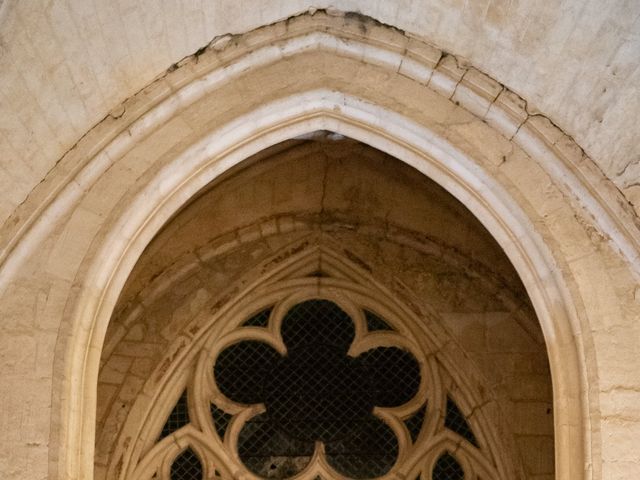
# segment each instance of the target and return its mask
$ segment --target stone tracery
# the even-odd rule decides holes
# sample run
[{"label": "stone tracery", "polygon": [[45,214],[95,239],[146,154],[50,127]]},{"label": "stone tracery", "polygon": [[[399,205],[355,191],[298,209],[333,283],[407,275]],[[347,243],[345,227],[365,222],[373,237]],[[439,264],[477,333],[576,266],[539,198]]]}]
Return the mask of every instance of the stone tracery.
[{"label": "stone tracery", "polygon": [[[277,292],[276,297],[266,294],[266,301],[274,306],[256,304],[258,297],[243,295],[249,307],[243,307],[240,299],[232,320],[202,336],[207,339],[186,388],[192,395],[189,404],[191,423],[179,429],[150,449],[132,472],[134,478],[191,479],[172,474],[176,459],[183,463],[184,449],[176,452],[175,444],[200,452],[204,472],[229,479],[227,472],[247,478],[392,478],[397,475],[417,475],[436,480],[464,471],[465,478],[503,478],[493,456],[500,448],[474,443],[447,426],[450,380],[445,387],[441,379],[448,376],[445,368],[427,354],[429,341],[420,333],[416,339],[406,337],[409,331],[399,318],[378,317],[390,330],[369,330],[366,312],[378,310],[374,293],[366,294],[353,282],[324,276],[320,289],[317,277],[303,275],[296,280],[283,278],[261,288],[260,293]],[[323,398],[314,405],[325,410],[321,419],[308,409],[318,395],[298,394],[296,398],[302,409],[293,408],[287,396],[294,395],[299,384],[289,382],[290,368],[309,367],[292,353],[298,348],[304,348],[322,361],[328,344],[329,363],[341,358],[360,370],[353,386],[363,377],[370,380],[370,385],[358,385],[364,398],[350,394],[346,404]],[[335,322],[326,319],[319,330],[310,332],[309,306],[333,310]],[[402,370],[392,378],[368,374],[361,369],[387,367],[392,365]],[[354,408],[362,414],[341,416],[340,410],[330,411],[336,404],[341,408]],[[395,392],[389,387],[403,375],[406,382]],[[155,413],[149,420],[157,424],[164,422],[164,417]],[[239,374],[243,368],[255,369],[261,365],[263,371]],[[272,311],[266,324],[254,319]],[[289,410],[279,411],[278,401],[284,401]],[[336,376],[345,364],[338,361],[339,369],[331,371]],[[284,373],[282,379],[274,372],[280,368]],[[259,311],[258,315],[247,315],[247,310]],[[210,373],[215,364],[215,380]],[[458,396],[463,394],[459,387],[455,387]],[[297,315],[302,323],[291,321]],[[385,362],[376,363],[379,355]],[[335,424],[350,419],[351,423]],[[257,441],[260,445],[246,445]],[[195,463],[195,471],[202,467]]]},{"label": "stone tracery", "polygon": [[[280,332],[288,353],[283,358],[273,349],[265,350],[265,344],[245,340],[228,347],[220,353],[215,363],[216,381],[222,393],[233,401],[244,403],[264,403],[266,412],[248,420],[240,433],[238,448],[242,461],[259,476],[263,469],[256,457],[270,463],[270,457],[305,457],[309,462],[314,450],[314,442],[319,441],[324,445],[327,460],[332,467],[350,477],[362,476],[361,467],[366,464],[369,476],[381,476],[395,464],[398,447],[394,431],[380,419],[372,415],[374,407],[398,407],[410,401],[417,393],[420,381],[419,366],[411,353],[396,347],[375,347],[354,358],[346,355],[356,335],[351,318],[337,305],[328,300],[312,299],[293,306],[284,316]],[[277,433],[286,437],[284,450]],[[252,399],[251,390],[261,393]]]},{"label": "stone tracery", "polygon": [[[509,139],[515,130],[519,132],[519,139],[529,153],[543,165],[543,172],[530,168],[534,163],[528,162],[527,182],[520,183],[517,179],[512,186],[515,190],[506,189],[511,193],[516,192],[515,196],[502,190],[503,185],[509,186],[514,179],[522,177],[518,169],[522,158],[516,155],[518,162],[508,162],[502,172],[508,172],[505,177],[495,176],[492,167],[488,164],[488,171],[493,173],[488,175],[482,160],[484,154],[476,152],[469,156],[467,152],[460,157],[460,152],[452,151],[449,147],[456,146],[463,149],[464,143],[450,138],[443,144],[437,132],[426,129],[417,139],[413,137],[405,138],[404,134],[417,131],[415,126],[404,116],[398,117],[388,110],[380,111],[380,106],[389,104],[387,100],[375,101],[371,104],[363,103],[355,98],[355,102],[339,88],[337,95],[329,94],[325,91],[310,92],[299,97],[292,96],[284,102],[271,104],[264,110],[252,112],[251,118],[274,118],[263,114],[269,111],[279,111],[274,124],[283,127],[275,133],[271,130],[265,137],[259,136],[274,126],[245,119],[237,119],[244,125],[249,124],[253,126],[252,130],[260,139],[227,156],[228,129],[219,133],[206,149],[201,149],[202,144],[195,148],[217,165],[199,168],[199,172],[206,172],[187,181],[180,178],[179,174],[173,175],[170,168],[167,176],[159,175],[151,182],[143,182],[144,192],[139,192],[139,197],[131,191],[131,198],[144,198],[139,202],[135,203],[129,211],[114,216],[120,221],[108,231],[117,232],[117,236],[108,235],[106,240],[97,243],[83,261],[83,267],[87,277],[96,281],[79,281],[79,285],[92,285],[91,289],[81,291],[69,311],[73,311],[71,324],[80,331],[98,332],[90,335],[92,347],[89,352],[99,352],[103,333],[121,285],[118,281],[102,283],[104,278],[123,279],[142,247],[151,237],[162,222],[190,195],[220,173],[225,171],[232,164],[257,151],[253,147],[261,148],[275,141],[282,140],[317,129],[331,128],[343,134],[366,141],[402,159],[449,188],[460,198],[465,199],[472,210],[489,226],[491,231],[500,241],[511,259],[521,272],[528,272],[523,278],[540,314],[540,319],[546,335],[555,338],[576,338],[576,333],[579,329],[572,305],[556,298],[562,296],[563,286],[566,278],[555,277],[555,263],[552,259],[550,250],[539,238],[545,228],[533,228],[529,222],[539,214],[543,216],[544,212],[533,212],[523,206],[522,198],[537,198],[540,182],[530,179],[535,178],[547,184],[546,167],[551,166],[552,191],[558,185],[554,183],[558,175],[557,168],[564,168],[565,164],[557,156],[566,154],[565,143],[553,144],[559,150],[549,153],[552,159],[550,164],[540,149],[547,153],[549,145],[543,137],[546,130],[539,130],[540,125],[536,122],[529,122],[521,128],[514,124],[513,120],[518,121],[518,115],[508,120],[503,116],[510,108],[503,103],[496,113],[499,119],[494,116],[491,125],[499,124],[511,131]],[[584,391],[580,390],[582,384],[575,379],[586,378],[577,372],[577,356],[572,340],[564,342],[553,342],[549,344],[551,363],[557,383],[554,387],[554,393],[569,401],[557,403],[558,422],[556,432],[558,436],[559,459],[558,464],[563,470],[558,473],[562,478],[583,468],[584,443],[575,434],[574,425],[583,425],[584,411],[577,405],[587,406]],[[74,412],[87,412],[91,418],[91,404],[93,386],[90,381],[84,383],[86,389],[82,394],[71,390],[63,398],[71,398],[64,405],[62,416],[68,415],[75,420],[69,423],[69,428],[82,428],[82,435],[61,434],[69,445],[60,449],[61,455],[60,464],[62,469],[89,471],[93,462],[92,453],[83,447],[84,439],[86,434],[93,439],[93,427],[78,420]],[[466,82],[473,76],[465,75],[465,82],[451,82],[447,72],[444,62],[434,71],[435,66],[428,62],[424,64],[420,60],[419,65],[407,63],[413,80],[420,82],[422,73],[432,80],[433,87],[438,91],[447,86],[466,84],[464,96],[460,98],[460,105],[472,112],[489,108],[491,113],[499,102],[500,98],[490,106],[483,94],[479,96],[473,93],[475,82]],[[69,370],[76,372],[69,377],[84,376],[80,370],[84,364],[82,359],[86,359],[86,365],[96,365],[98,356],[81,351],[86,346],[82,341],[78,341],[78,349],[69,354],[71,365]],[[300,113],[296,108],[290,109],[292,101],[298,106],[311,104],[309,111],[315,112],[303,121],[294,116]],[[180,165],[180,171],[185,172],[184,165],[194,165],[193,161],[201,165],[201,159],[189,156],[178,155],[176,163]],[[92,288],[97,288],[104,292],[105,302],[99,302],[97,309],[93,309]],[[385,56],[372,58],[370,48],[365,46],[365,64],[372,64],[372,59],[391,57]],[[145,226],[134,233],[129,229],[135,227],[141,218],[146,218]],[[377,119],[384,118],[391,120],[380,131]],[[125,244],[123,251],[120,247],[123,238],[136,238]],[[544,204],[543,211],[555,208],[556,204]],[[396,98],[391,102],[397,105],[405,105],[400,98]],[[224,154],[212,150],[212,144],[223,149]],[[189,186],[184,189],[180,188],[180,193],[173,188],[177,184]],[[89,232],[79,236],[85,239],[91,239],[93,234]],[[100,326],[88,328],[82,319]],[[599,207],[601,203],[586,201],[587,205]],[[535,192],[531,193],[528,189],[531,184],[536,184]],[[232,144],[243,143],[233,135]],[[114,156],[109,158],[119,158],[123,151],[118,150]],[[562,368],[558,367],[558,356],[562,356]],[[79,315],[85,307],[89,309],[90,313]],[[149,213],[145,207],[150,204],[154,214]],[[358,56],[357,67],[362,68],[361,58]],[[120,273],[105,274],[113,268]],[[494,152],[486,152],[490,162]],[[585,428],[581,427],[581,434],[589,435]],[[450,99],[451,91],[441,92]],[[321,84],[326,85],[326,71]],[[85,371],[94,371],[94,367],[86,367]],[[398,91],[405,92],[401,84]],[[415,97],[411,94],[411,102],[415,102]],[[600,215],[594,215],[596,219],[604,218]],[[65,389],[69,386],[65,383],[61,389]],[[583,198],[582,193],[578,192],[578,197]],[[132,246],[136,242],[140,249]],[[571,373],[566,372],[569,364]],[[117,262],[117,268],[110,262]],[[471,169],[466,169],[470,161]],[[358,128],[353,122],[357,119]],[[167,196],[167,191],[171,191],[171,195]],[[574,225],[570,222],[562,225]],[[374,71],[372,78],[377,78]],[[404,92],[400,97],[407,97]],[[190,88],[191,93],[197,90]],[[161,182],[157,186],[155,180]],[[402,106],[398,111],[404,111]],[[232,129],[236,134],[238,129]],[[124,144],[118,144],[119,149]],[[420,152],[417,157],[414,152]],[[85,405],[85,395],[88,403]],[[406,72],[400,76],[406,76]],[[566,179],[566,175],[560,174]]]},{"label": "stone tracery", "polygon": [[[638,456],[626,455],[609,440],[637,431],[638,426],[630,398],[638,381],[626,373],[635,360],[637,299],[637,242],[626,242],[624,236],[637,236],[636,229],[623,227],[637,217],[624,217],[626,202],[616,208],[616,192],[602,175],[589,167],[591,161],[575,143],[535,113],[530,116],[513,105],[521,101],[504,89],[491,106],[472,92],[500,88],[471,68],[460,78],[440,77],[421,61],[412,63],[405,57],[396,76],[425,73],[411,81],[441,78],[431,85],[457,85],[451,99],[494,127],[511,114],[528,117],[521,128],[506,120],[507,139],[517,132],[515,143],[525,146],[528,156],[496,157],[495,166],[487,165],[493,157],[480,147],[473,166],[489,173],[495,184],[474,169],[464,191],[490,206],[486,211],[476,205],[474,209],[514,260],[540,315],[554,372],[554,405],[558,414],[556,454],[559,478],[600,478],[634,476]],[[4,336],[10,358],[3,397],[17,415],[28,416],[37,409],[43,418],[8,435],[2,457],[33,465],[28,475],[55,478],[91,478],[94,474],[95,388],[104,331],[129,268],[158,228],[203,183],[197,183],[156,217],[161,203],[142,188],[150,183],[151,175],[132,186],[128,180],[164,165],[158,158],[171,148],[156,150],[154,139],[144,146],[147,135],[180,140],[186,129],[181,115],[169,113],[151,129],[138,129],[135,121],[151,104],[139,105],[139,97],[116,109],[96,131],[90,132],[51,173],[16,212],[3,231],[5,245],[2,281],[6,289],[2,312],[8,326]],[[348,96],[337,95],[322,104],[319,115],[324,120],[294,131],[301,135],[315,128],[332,128],[349,135],[344,119],[352,119],[365,110],[357,108],[335,121]],[[396,112],[409,119],[418,99],[417,90],[394,81],[385,82],[384,94],[394,91],[403,95],[370,95],[372,106],[397,105]],[[369,47],[390,32],[368,32],[364,48],[338,40],[356,53],[353,72],[362,72],[360,78],[378,78],[372,65],[387,57]],[[183,62],[168,79],[169,91],[193,81],[185,70],[204,71],[206,56],[197,53],[198,67]],[[112,140],[111,131],[134,137],[135,153],[126,158],[131,144],[99,151]],[[141,196],[154,214],[132,208],[134,214],[118,207],[119,202],[131,204]],[[398,130],[370,131],[361,140],[385,138],[399,141]],[[20,361],[24,346],[39,363],[33,371],[27,371]],[[242,98],[250,111],[267,100],[266,96],[248,95]],[[270,45],[280,44],[282,26],[269,27]],[[166,198],[171,171],[154,190]],[[27,129],[36,126],[33,117],[17,116]],[[455,170],[456,164],[436,155],[438,164]],[[334,88],[329,71],[323,71],[323,86]],[[456,66],[435,61],[431,68],[443,71]],[[523,215],[513,219],[513,209],[499,210],[503,200]],[[504,185],[510,194],[494,196],[495,185]],[[161,97],[155,85],[140,96]],[[42,153],[28,134],[31,154]],[[32,405],[21,400],[36,389]],[[272,126],[292,119],[278,115]],[[18,467],[8,475],[19,479],[22,471]],[[449,139],[455,147],[463,149],[465,142]],[[612,344],[620,346],[612,356],[607,349]],[[481,133],[486,145],[498,144]],[[460,129],[477,128],[470,122]],[[86,127],[75,132],[78,137],[85,133]],[[217,119],[209,125],[227,124]],[[33,156],[24,165],[32,168]],[[33,56],[18,56],[30,62]],[[204,454],[194,446],[196,456]],[[47,91],[78,90],[61,88]]]}]

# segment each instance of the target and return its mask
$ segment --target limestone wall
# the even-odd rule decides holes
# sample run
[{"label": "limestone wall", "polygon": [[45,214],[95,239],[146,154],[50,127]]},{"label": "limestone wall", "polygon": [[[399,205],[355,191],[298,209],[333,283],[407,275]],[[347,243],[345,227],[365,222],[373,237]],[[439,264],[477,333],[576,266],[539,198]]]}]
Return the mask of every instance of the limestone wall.
[{"label": "limestone wall", "polygon": [[[340,17],[317,12],[238,36],[223,38],[172,68],[130,99],[82,138],[0,232],[4,247],[0,261],[0,400],[6,433],[0,443],[0,469],[8,479],[37,478],[89,479],[93,476],[98,374],[107,330],[117,302],[138,259],[167,222],[206,186],[221,179],[248,158],[283,141],[327,129],[376,147],[431,178],[464,204],[489,232],[515,268],[532,303],[544,336],[553,386],[556,475],[558,479],[636,479],[639,460],[635,439],[640,435],[639,390],[639,241],[637,218],[613,183],[603,176],[574,141],[542,116],[528,114],[525,101],[496,81],[413,36],[359,17]],[[219,240],[222,250],[236,247],[240,238],[260,231],[249,226]],[[267,229],[295,230],[293,218],[283,216],[282,222],[263,226]],[[479,260],[491,252],[481,243],[466,253]],[[31,97],[12,94],[11,100]]]},{"label": "limestone wall", "polygon": [[380,1],[271,1],[268,5],[234,1],[188,2],[171,1],[160,4],[151,0],[116,5],[101,2],[94,5],[83,0],[58,1],[46,7],[36,3],[5,0],[0,15],[3,54],[0,61],[0,91],[2,95],[2,190],[6,193],[0,200],[0,219],[4,221],[42,179],[56,175],[54,166],[89,129],[109,115],[121,115],[119,104],[162,75],[172,65],[208,44],[213,38],[227,34],[239,34],[320,7],[346,12],[358,12],[407,32],[461,58],[527,99],[531,113],[543,112],[579,143],[633,203],[638,204],[638,128],[634,116],[640,106],[636,86],[640,81],[637,67],[640,8],[636,2],[561,1],[539,2],[515,2],[504,0],[473,2],[418,0]]}]

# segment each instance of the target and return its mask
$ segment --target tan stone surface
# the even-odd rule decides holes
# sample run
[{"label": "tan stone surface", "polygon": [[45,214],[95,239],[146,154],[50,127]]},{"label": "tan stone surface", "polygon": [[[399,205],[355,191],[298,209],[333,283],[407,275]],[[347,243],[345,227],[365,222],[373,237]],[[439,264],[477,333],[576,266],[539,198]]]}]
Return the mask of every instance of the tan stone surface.
[{"label": "tan stone surface", "polygon": [[4,42],[0,81],[3,103],[2,177],[6,183],[0,218],[6,219],[71,146],[118,105],[182,59],[221,35],[241,33],[309,10],[329,7],[335,11],[359,12],[410,33],[460,57],[525,98],[578,141],[619,188],[627,188],[637,182],[638,133],[634,116],[639,106],[637,62],[639,9],[634,2],[573,2],[519,3],[497,0],[475,4],[431,0],[310,2],[282,0],[259,6],[246,2],[167,2],[161,6],[151,0],[115,6],[68,0],[44,8],[23,2],[5,1],[0,16]]},{"label": "tan stone surface", "polygon": [[[459,58],[460,74],[434,61],[429,47],[417,47],[400,32],[379,27],[358,38],[359,20],[324,19],[330,26],[319,28],[311,18],[288,22],[300,34],[269,47],[285,33],[284,23],[256,32],[257,37],[225,39],[146,88],[120,108],[83,138],[1,231],[3,248],[0,304],[2,353],[0,398],[9,432],[0,443],[0,467],[7,478],[91,478],[98,370],[101,353],[116,346],[103,343],[109,319],[131,269],[157,232],[193,195],[246,158],[280,141],[325,128],[357,138],[415,167],[461,200],[485,226],[515,266],[534,306],[547,346],[553,386],[557,476],[561,479],[636,479],[640,462],[635,444],[640,422],[633,402],[640,385],[638,279],[640,263],[636,218],[616,188],[565,134],[539,116],[523,113],[524,101],[503,89],[482,118],[479,106],[496,92],[482,75],[475,79],[469,68],[492,73],[476,61],[468,66]],[[8,166],[2,184],[16,187],[5,196],[3,212],[8,213],[70,144],[87,131],[91,118],[105,106],[89,82],[69,88],[71,76],[80,80],[95,58],[67,65],[65,54],[82,57],[82,51],[55,48],[75,40],[68,4],[55,1],[49,10],[5,1],[2,6],[4,36],[22,40],[8,43],[11,53],[0,58],[12,65],[2,70],[3,107],[17,115],[2,115],[3,134],[13,146],[1,149]],[[295,232],[303,227],[298,219],[286,216],[219,237],[211,255],[219,255],[264,232]],[[129,62],[121,43],[131,30],[116,22],[121,35],[112,35],[104,52],[125,71],[132,65],[144,85],[167,65]],[[175,41],[159,36],[170,47],[134,51],[142,56],[177,55],[191,37],[176,33]],[[571,117],[573,106],[587,113],[569,94],[550,90],[553,105]],[[69,28],[67,43],[49,33],[48,15]],[[437,81],[462,87],[454,102],[438,93]],[[621,128],[606,136],[622,149],[633,130]],[[39,49],[30,48],[32,28],[16,28],[16,13],[45,36],[33,37]],[[61,68],[43,77],[37,58],[49,59]],[[120,8],[104,4],[98,16],[87,13],[86,19],[106,19]],[[34,110],[35,89],[56,101]],[[589,3],[583,13],[608,34],[601,16],[591,15]],[[406,58],[422,63],[403,69],[402,42],[407,44]],[[587,151],[602,138],[589,134],[590,141],[578,141]],[[634,101],[623,94],[615,98],[634,112]],[[522,29],[523,38],[535,42],[537,29]],[[138,378],[124,393],[129,399],[141,385]],[[44,138],[55,138],[60,147],[43,149]],[[576,45],[587,45],[579,37],[594,29],[576,29]],[[83,96],[82,103],[70,100],[60,105],[70,92]],[[22,164],[39,171],[25,181]],[[443,33],[454,23],[442,16]],[[105,90],[123,92],[120,81]],[[492,335],[492,345],[504,345],[504,339]],[[571,91],[585,98],[583,84]],[[268,39],[263,50],[255,45],[259,38]],[[559,77],[573,70],[556,68]],[[383,11],[392,3],[374,4]],[[526,78],[545,86],[532,74]],[[134,345],[141,333],[131,333]]]}]

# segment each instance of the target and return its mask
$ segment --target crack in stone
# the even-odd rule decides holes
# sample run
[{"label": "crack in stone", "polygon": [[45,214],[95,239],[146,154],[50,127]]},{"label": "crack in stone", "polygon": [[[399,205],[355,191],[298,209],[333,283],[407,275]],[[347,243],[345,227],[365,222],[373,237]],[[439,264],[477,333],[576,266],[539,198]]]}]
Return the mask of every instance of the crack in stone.
[{"label": "crack in stone", "polygon": [[[19,211],[27,205],[39,188],[50,180],[62,162],[84,141],[86,137],[107,121],[116,121],[125,117],[127,103],[182,66],[192,61],[197,64],[200,57],[209,50],[221,51],[227,48],[233,41],[250,32],[267,29],[284,21],[288,23],[295,18],[323,14],[333,17],[343,17],[349,20],[360,22],[363,35],[368,31],[367,25],[382,27],[398,33],[408,39],[415,37],[403,30],[358,12],[342,11],[331,8],[321,9],[312,8],[295,15],[261,26],[256,29],[240,33],[230,32],[218,35],[205,45],[171,65],[160,75],[121,102],[82,135],[55,161],[53,165],[15,208],[10,216],[3,222],[3,226],[19,224],[22,216]],[[533,117],[544,118],[582,152],[584,159],[588,159],[603,177],[608,179],[624,200],[622,207],[628,210],[633,217],[637,219],[637,214],[632,203],[628,199],[617,184],[605,174],[601,167],[593,161],[579,144],[550,118],[540,113],[530,113],[528,101],[518,95],[503,84],[480,70],[478,71],[500,85],[502,89],[489,105],[493,105],[502,92],[508,91],[514,93],[523,103],[527,117],[518,126],[515,132],[509,139],[516,137],[523,125]],[[465,77],[469,69],[460,65],[459,57],[439,48],[441,55],[432,70],[432,76],[447,56],[452,57],[457,67],[466,70],[457,82],[449,99],[454,96],[460,83]],[[45,198],[52,199],[79,173],[86,163],[81,163],[72,167],[66,180],[64,179],[47,194]],[[27,231],[42,211],[50,202],[38,204],[32,213],[26,215]],[[15,239],[15,235],[8,243],[9,249],[4,255],[0,264],[4,262],[16,246],[11,244]],[[626,165],[618,177],[624,174],[629,167],[639,162],[633,162]],[[640,185],[640,181],[625,185],[626,188]],[[431,76],[426,82],[427,87],[431,82]],[[21,232],[21,227],[16,235],[22,236]],[[405,46],[405,55],[408,50]],[[398,72],[402,64],[401,60]]]}]

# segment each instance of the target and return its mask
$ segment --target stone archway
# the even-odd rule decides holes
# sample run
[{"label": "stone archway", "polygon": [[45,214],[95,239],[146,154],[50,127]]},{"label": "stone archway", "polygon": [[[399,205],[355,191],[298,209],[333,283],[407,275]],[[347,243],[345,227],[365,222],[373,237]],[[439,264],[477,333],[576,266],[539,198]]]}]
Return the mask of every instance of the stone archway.
[{"label": "stone archway", "polygon": [[[428,426],[411,441],[400,427],[398,465],[386,474],[415,478],[417,468],[428,478],[435,460],[445,447],[458,459],[470,461],[465,468],[471,478],[524,478],[553,472],[553,421],[549,367],[542,332],[518,277],[502,251],[470,213],[442,189],[409,166],[360,143],[328,133],[319,133],[274,146],[250,159],[188,203],[150,243],[129,276],[112,315],[102,351],[98,388],[95,467],[96,479],[165,476],[178,447],[192,446],[208,468],[231,469],[235,476],[251,475],[234,458],[236,426],[225,439],[210,429],[208,398],[211,394],[221,426],[239,409],[198,381],[206,380],[215,356],[207,354],[194,372],[193,355],[247,316],[290,292],[296,296],[325,294],[339,302],[362,304],[386,318],[392,315],[408,327],[405,338],[421,339],[422,351],[437,360],[430,368],[450,374],[424,374]],[[442,419],[446,391],[455,396],[475,425],[481,442],[458,451],[460,436],[448,437]],[[296,464],[295,455],[273,454],[259,463],[270,468],[260,476],[281,476]],[[186,387],[178,419],[187,413],[191,425],[185,429],[169,427],[158,444],[159,431]],[[319,457],[310,465],[301,457],[305,476],[335,477]],[[391,424],[398,425],[394,418],[411,419],[420,401],[389,412]],[[238,330],[265,340],[264,329],[248,330]],[[372,335],[362,345],[372,346],[383,337]],[[269,330],[276,334],[278,313]]]},{"label": "stone archway", "polygon": [[[131,100],[129,113],[96,130],[77,154],[85,160],[51,191],[49,204],[32,212],[31,221],[18,226],[2,267],[6,296],[21,279],[39,278],[43,283],[60,285],[64,302],[63,324],[58,339],[54,384],[54,432],[60,447],[51,457],[51,467],[62,478],[91,478],[95,407],[95,383],[104,333],[119,291],[144,247],[173,213],[202,187],[248,156],[280,141],[321,129],[349,136],[395,156],[436,181],[467,206],[499,242],[518,271],[536,308],[547,342],[554,383],[558,478],[599,478],[603,464],[599,433],[619,431],[620,425],[600,422],[600,402],[617,392],[601,393],[600,377],[614,371],[619,362],[634,365],[632,357],[596,359],[598,345],[610,338],[608,332],[594,341],[590,332],[602,329],[612,317],[626,318],[621,309],[637,275],[637,241],[624,210],[611,198],[595,197],[589,184],[600,180],[576,146],[542,118],[529,116],[514,95],[476,70],[460,68],[454,58],[379,25],[362,31],[357,21],[308,16],[262,29],[223,45],[216,43]],[[281,84],[268,78],[287,79],[285,96]],[[54,277],[39,273],[44,262]],[[621,342],[624,333],[610,333]]]}]

